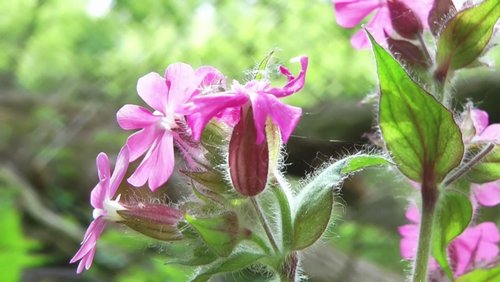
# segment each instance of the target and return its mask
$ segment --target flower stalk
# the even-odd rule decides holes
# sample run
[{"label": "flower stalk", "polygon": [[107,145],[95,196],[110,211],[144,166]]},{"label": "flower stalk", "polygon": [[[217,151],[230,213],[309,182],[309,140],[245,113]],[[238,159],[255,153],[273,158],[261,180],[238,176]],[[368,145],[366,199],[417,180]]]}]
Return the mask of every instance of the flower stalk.
[{"label": "flower stalk", "polygon": [[271,230],[262,210],[256,198],[255,197],[251,197],[249,198],[256,212],[258,218],[264,230],[275,253],[279,253],[279,249],[275,239],[274,238]]}]

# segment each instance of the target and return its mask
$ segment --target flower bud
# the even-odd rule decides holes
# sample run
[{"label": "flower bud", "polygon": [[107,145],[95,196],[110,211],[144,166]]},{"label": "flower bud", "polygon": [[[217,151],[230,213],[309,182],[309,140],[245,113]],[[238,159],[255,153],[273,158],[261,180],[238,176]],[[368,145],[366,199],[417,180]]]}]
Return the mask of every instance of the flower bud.
[{"label": "flower bud", "polygon": [[452,1],[453,0],[434,0],[433,5],[429,13],[428,19],[428,23],[431,31],[434,36],[437,36],[441,30],[444,24],[448,17],[455,15],[457,11]]},{"label": "flower bud", "polygon": [[168,241],[178,240],[182,239],[182,235],[177,226],[184,216],[183,212],[174,208],[161,204],[147,204],[141,203],[136,205],[127,205],[125,210],[121,210],[117,212],[123,219],[120,223],[122,223],[134,230],[145,235],[159,240]]},{"label": "flower bud", "polygon": [[243,196],[254,196],[262,192],[265,188],[267,183],[269,164],[269,154],[267,138],[259,144],[256,144],[256,139],[257,133],[255,127],[252,109],[249,105],[242,108],[240,120],[234,128],[229,145],[229,170],[232,183],[235,189]]},{"label": "flower bud", "polygon": [[412,39],[416,39],[417,35],[423,33],[423,28],[422,24],[420,20],[413,10],[400,0],[388,0],[387,4],[389,9],[391,21],[394,29],[398,34],[405,38]]},{"label": "flower bud", "polygon": [[394,56],[405,63],[414,66],[425,69],[428,69],[430,66],[429,62],[426,58],[423,51],[417,46],[408,41],[404,40],[398,40],[390,37],[387,35],[387,41],[389,49]]}]

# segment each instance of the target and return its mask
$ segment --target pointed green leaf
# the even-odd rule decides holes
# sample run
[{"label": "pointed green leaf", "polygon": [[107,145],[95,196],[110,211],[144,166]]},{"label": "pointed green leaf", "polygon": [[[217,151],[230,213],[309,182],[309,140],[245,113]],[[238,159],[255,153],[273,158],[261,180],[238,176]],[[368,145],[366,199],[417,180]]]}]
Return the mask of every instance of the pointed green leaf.
[{"label": "pointed green leaf", "polygon": [[370,36],[377,64],[381,95],[380,99],[379,122],[383,138],[388,149],[402,173],[412,180],[419,182],[423,179],[424,170],[428,173],[427,177],[432,178],[439,183],[451,170],[460,164],[464,152],[464,148],[460,130],[454,120],[451,112],[447,110],[444,106],[412,80],[399,63]]},{"label": "pointed green leaf", "polygon": [[312,179],[306,186],[302,188],[296,199],[296,205],[294,210],[293,225],[294,230],[293,249],[298,250],[303,249],[311,245],[319,239],[327,227],[330,220],[333,204],[333,188],[339,186],[344,178],[349,174],[364,168],[389,163],[384,157],[369,155],[356,155],[333,163]]},{"label": "pointed green leaf", "polygon": [[265,78],[265,74],[270,63],[274,55],[275,51],[276,50],[271,50],[266,56],[259,64],[257,68],[255,76],[255,80],[260,80],[264,78]]},{"label": "pointed green leaf", "polygon": [[237,244],[241,238],[237,215],[232,212],[227,212],[219,216],[211,218],[195,218],[186,213],[186,219],[199,233],[207,245],[217,254],[224,257],[229,255]]},{"label": "pointed green leaf", "polygon": [[[500,179],[500,148],[497,147],[485,157],[483,161],[474,166],[467,174],[467,179],[471,182],[480,184],[494,181]],[[477,148],[475,151],[479,151]]]},{"label": "pointed green leaf", "polygon": [[477,269],[463,275],[459,277],[454,281],[457,282],[487,282],[500,281],[500,267],[495,267],[497,268],[487,269]]},{"label": "pointed green leaf", "polygon": [[451,68],[453,70],[465,67],[479,57],[485,49],[492,36],[494,27],[500,16],[500,1],[496,0],[486,0],[474,7],[461,11],[454,17],[448,21],[440,36],[438,43],[437,58],[439,69],[447,70]]},{"label": "pointed green leaf", "polygon": [[447,248],[450,242],[462,233],[470,223],[473,211],[471,203],[467,196],[457,192],[445,190],[440,199],[437,206],[434,224],[434,229],[432,251],[433,256],[449,278],[453,280],[453,274],[447,259]]},{"label": "pointed green leaf", "polygon": [[212,275],[220,273],[230,272],[234,272],[245,268],[250,266],[255,263],[260,259],[264,257],[264,255],[260,254],[244,252],[240,252],[232,255],[221,262],[211,266],[203,270],[192,279],[191,282],[205,282],[209,280]]}]

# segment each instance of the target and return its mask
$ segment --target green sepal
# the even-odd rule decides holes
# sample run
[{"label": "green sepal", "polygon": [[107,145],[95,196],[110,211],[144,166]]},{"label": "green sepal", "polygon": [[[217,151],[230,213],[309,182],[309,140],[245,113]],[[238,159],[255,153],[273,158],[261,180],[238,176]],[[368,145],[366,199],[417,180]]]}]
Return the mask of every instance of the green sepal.
[{"label": "green sepal", "polygon": [[195,218],[188,214],[185,217],[188,222],[193,228],[197,230],[206,244],[210,248],[218,255],[224,257],[228,256],[242,238],[237,216],[234,212],[226,212],[223,214],[215,217],[207,218]]},{"label": "green sepal", "polygon": [[487,46],[493,34],[494,27],[500,16],[500,2],[497,0],[486,0],[478,5],[461,11],[448,21],[442,31],[438,41],[437,56],[438,71],[445,73],[450,69],[455,70],[465,67],[475,61],[483,52]]},{"label": "green sepal", "polygon": [[454,281],[456,282],[487,282],[500,281],[500,267],[495,267],[497,268],[487,269],[476,269],[459,277]]},{"label": "green sepal", "polygon": [[435,259],[442,269],[451,280],[453,280],[453,274],[447,259],[447,248],[451,241],[460,235],[468,226],[472,218],[473,210],[472,205],[468,197],[461,193],[453,191],[445,190],[441,194],[435,213],[434,228],[432,250],[432,254]]},{"label": "green sepal", "polygon": [[255,253],[243,252],[233,253],[230,257],[225,258],[220,262],[210,266],[204,269],[193,278],[192,277],[191,282],[205,282],[209,280],[212,276],[216,274],[230,272],[234,272],[243,269],[252,265],[265,256],[266,255]]},{"label": "green sepal", "polygon": [[372,44],[377,64],[380,87],[379,123],[384,141],[395,162],[403,174],[414,181],[422,182],[425,170],[428,178],[432,178],[437,184],[453,169],[459,165],[464,153],[464,146],[460,130],[453,118],[453,114],[430,94],[420,86],[407,74],[402,66],[385,50],[372,37],[368,32]]},{"label": "green sepal", "polygon": [[[495,146],[495,149],[491,152],[480,162],[471,168],[471,169],[466,176],[469,181],[474,183],[481,184],[494,181],[500,179],[500,148]],[[472,148],[471,151],[477,153],[481,148]]]},{"label": "green sepal", "polygon": [[233,188],[228,184],[223,175],[219,171],[211,169],[212,170],[200,171],[180,171],[184,174],[191,179],[207,188],[209,190],[218,193],[223,193],[228,191]]},{"label": "green sepal", "polygon": [[302,188],[296,198],[296,203],[293,214],[293,227],[294,231],[293,242],[293,250],[301,250],[311,245],[319,239],[327,227],[329,223],[334,202],[334,188],[340,185],[342,181],[347,175],[363,168],[380,165],[389,163],[386,159],[380,156],[370,155],[355,155],[336,162],[327,167],[310,181],[306,186]]}]

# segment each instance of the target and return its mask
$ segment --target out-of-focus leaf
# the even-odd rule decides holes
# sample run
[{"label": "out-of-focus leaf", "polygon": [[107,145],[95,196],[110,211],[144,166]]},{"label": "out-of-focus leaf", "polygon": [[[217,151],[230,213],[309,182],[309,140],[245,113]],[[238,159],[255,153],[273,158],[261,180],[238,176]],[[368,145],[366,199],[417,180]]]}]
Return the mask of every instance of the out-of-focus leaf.
[{"label": "out-of-focus leaf", "polygon": [[477,269],[463,275],[459,277],[454,281],[457,282],[487,282],[500,281],[500,267],[495,267],[497,268],[487,269]]},{"label": "out-of-focus leaf", "polygon": [[[482,161],[474,166],[466,175],[467,179],[474,183],[480,184],[494,181],[500,179],[500,148],[496,147],[493,151],[488,154]],[[480,150],[474,150],[476,152]]]},{"label": "out-of-focus leaf", "polygon": [[264,255],[260,254],[245,252],[238,252],[225,259],[220,263],[211,266],[203,270],[192,279],[191,282],[205,282],[209,280],[212,275],[220,273],[231,272],[237,271],[250,266],[255,263],[260,259],[264,257]]}]

